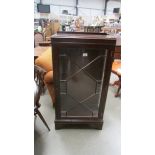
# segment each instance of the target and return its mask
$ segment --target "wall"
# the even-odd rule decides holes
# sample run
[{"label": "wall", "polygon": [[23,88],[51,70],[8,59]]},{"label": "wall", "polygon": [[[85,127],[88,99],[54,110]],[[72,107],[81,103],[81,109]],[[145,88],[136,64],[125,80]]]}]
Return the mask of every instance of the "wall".
[{"label": "wall", "polygon": [[116,1],[110,0],[107,4],[107,15],[109,15],[113,14],[113,9],[116,8],[121,8],[121,2],[120,1]]},{"label": "wall", "polygon": [[[91,16],[104,15],[104,10],[105,0],[79,0],[78,9],[79,7],[79,15],[86,16]],[[45,4],[52,4],[54,5],[50,5],[51,10],[51,14],[58,15],[62,13],[62,10],[69,10],[67,11],[71,14],[76,14],[76,8],[75,10],[76,0],[42,0],[42,3]],[[113,14],[113,8],[119,8],[121,7],[121,3],[120,0],[110,0],[107,5],[107,14],[109,15]],[[38,3],[41,1],[39,0],[33,0]],[[69,7],[67,6],[62,6],[65,5],[69,5]]]},{"label": "wall", "polygon": [[[55,15],[63,13],[62,12],[62,10],[69,10],[67,11],[71,14],[75,14],[76,12],[74,11],[76,11],[74,6],[76,5],[76,1],[74,0],[42,0],[42,3],[45,4],[54,4],[50,6],[51,14],[55,14]],[[65,5],[67,6],[62,6]]]},{"label": "wall", "polygon": [[104,2],[105,4],[104,0],[79,0],[79,5],[77,6],[82,7],[90,8],[99,9],[103,9],[104,7]]},{"label": "wall", "polygon": [[62,4],[67,5],[75,6],[75,0],[42,0],[42,3],[45,4],[51,4],[64,5]]}]

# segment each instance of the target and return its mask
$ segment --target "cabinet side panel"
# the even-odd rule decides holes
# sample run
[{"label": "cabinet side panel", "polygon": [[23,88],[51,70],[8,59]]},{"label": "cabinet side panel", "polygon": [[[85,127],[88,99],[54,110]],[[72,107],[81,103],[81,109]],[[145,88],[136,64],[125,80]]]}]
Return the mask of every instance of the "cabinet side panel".
[{"label": "cabinet side panel", "polygon": [[105,65],[105,69],[103,73],[104,74],[103,79],[102,88],[100,101],[99,114],[100,115],[98,115],[100,119],[103,119],[103,117],[106,101],[107,95],[109,84],[111,72],[111,70],[113,59],[113,54],[114,52],[110,50],[108,50],[107,55],[106,63]]},{"label": "cabinet side panel", "polygon": [[61,118],[60,111],[61,107],[60,102],[60,92],[59,94],[60,90],[59,77],[59,71],[60,73],[59,68],[59,48],[56,46],[52,46],[52,53],[53,69],[53,80],[54,84],[55,96],[55,117],[56,119],[60,119]]}]

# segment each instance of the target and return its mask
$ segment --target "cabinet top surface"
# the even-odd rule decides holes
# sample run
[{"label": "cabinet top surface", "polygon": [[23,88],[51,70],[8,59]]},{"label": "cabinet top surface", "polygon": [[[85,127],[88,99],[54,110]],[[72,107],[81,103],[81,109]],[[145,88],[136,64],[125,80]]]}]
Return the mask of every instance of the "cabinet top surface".
[{"label": "cabinet top surface", "polygon": [[52,36],[53,40],[54,38],[61,39],[66,39],[64,38],[69,39],[88,39],[92,40],[90,39],[103,40],[116,40],[117,37],[114,35],[106,35],[99,33],[100,34],[94,33],[95,34],[91,33],[81,33],[83,32],[79,33],[73,32],[75,33],[58,33]]}]

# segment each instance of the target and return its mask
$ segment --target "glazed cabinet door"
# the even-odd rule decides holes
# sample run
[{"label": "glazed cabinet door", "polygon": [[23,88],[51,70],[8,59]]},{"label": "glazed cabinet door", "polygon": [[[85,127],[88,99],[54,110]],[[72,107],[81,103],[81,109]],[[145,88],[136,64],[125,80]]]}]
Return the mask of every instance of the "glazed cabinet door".
[{"label": "glazed cabinet door", "polygon": [[99,48],[60,48],[59,51],[59,86],[60,108],[60,114],[61,118],[97,118],[100,104],[101,93],[102,89],[102,84],[104,77],[105,73],[104,72],[107,58],[107,54],[108,50],[107,49]]}]

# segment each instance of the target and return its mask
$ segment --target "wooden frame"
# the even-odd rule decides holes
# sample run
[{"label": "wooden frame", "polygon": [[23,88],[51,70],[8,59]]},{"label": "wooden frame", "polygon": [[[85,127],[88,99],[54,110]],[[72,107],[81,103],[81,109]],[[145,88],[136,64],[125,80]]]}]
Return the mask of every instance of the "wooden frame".
[{"label": "wooden frame", "polygon": [[[83,32],[78,33],[74,32],[70,33],[64,33],[66,32],[60,33],[60,31],[57,35],[53,35],[51,41],[52,44],[53,66],[54,71],[53,72],[54,84],[56,97],[55,112],[55,127],[56,129],[67,128],[89,128],[102,129],[103,121],[103,117],[108,88],[111,71],[111,68],[113,60],[114,51],[115,49],[116,39],[109,36],[99,34],[95,33],[81,33]],[[93,117],[80,115],[75,116],[67,114],[64,116],[62,116],[62,99],[60,93],[60,63],[61,63],[59,58],[61,53],[62,49],[68,49],[66,48],[71,48],[76,49],[72,51],[74,52],[78,52],[77,49],[80,48],[88,50],[89,49],[96,49],[94,50],[102,49],[102,51],[105,51],[105,55],[103,68],[102,73],[102,82],[100,86],[101,86],[99,106],[98,109],[97,116],[94,115]],[[63,101],[63,104],[68,104],[67,102]],[[91,54],[94,55],[93,51]],[[73,91],[75,91],[73,86]]]}]

